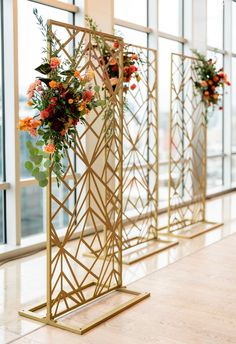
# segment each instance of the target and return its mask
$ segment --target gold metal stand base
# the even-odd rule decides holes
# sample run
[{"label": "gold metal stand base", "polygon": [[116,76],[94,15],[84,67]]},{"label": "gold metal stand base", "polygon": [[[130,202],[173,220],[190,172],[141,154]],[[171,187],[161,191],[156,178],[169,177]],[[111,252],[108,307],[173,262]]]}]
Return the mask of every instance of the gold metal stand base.
[{"label": "gold metal stand base", "polygon": [[191,239],[196,237],[207,232],[217,228],[223,225],[223,223],[219,223],[206,221],[204,222],[198,222],[198,223],[187,226],[180,229],[174,229],[168,231],[168,228],[163,229],[161,232],[162,235],[166,235],[171,237],[187,239]]},{"label": "gold metal stand base", "polygon": [[[92,321],[80,327],[73,326],[66,324],[66,316],[65,318],[65,323],[64,320],[59,321],[58,319],[47,319],[46,315],[37,314],[36,312],[41,310],[46,307],[46,303],[41,304],[32,308],[28,310],[19,311],[19,315],[41,322],[45,324],[50,325],[62,329],[81,335],[85,333],[100,324],[129,308],[143,300],[150,297],[150,293],[141,293],[127,289],[124,287],[116,290],[115,292],[121,292],[129,294],[134,296],[132,299],[124,303],[108,312],[107,312],[96,318]],[[77,310],[81,309],[79,306]],[[112,293],[108,294],[109,295],[113,294]]]},{"label": "gold metal stand base", "polygon": [[[143,243],[138,244],[132,247],[123,250],[122,259],[123,264],[128,265],[130,265],[138,262],[153,255],[157,254],[178,244],[179,242],[175,240],[175,241],[157,239],[153,239],[147,241]],[[94,257],[94,253],[87,252],[83,254],[85,255],[83,256],[90,257]],[[104,260],[104,256],[101,255],[99,258]],[[98,254],[99,254],[99,251],[94,251]]]},{"label": "gold metal stand base", "polygon": [[179,241],[175,241],[163,240],[159,239],[157,240],[153,240],[145,242],[136,246],[123,251],[123,263],[129,265],[136,263],[143,259],[159,253],[174,246],[178,245]]}]

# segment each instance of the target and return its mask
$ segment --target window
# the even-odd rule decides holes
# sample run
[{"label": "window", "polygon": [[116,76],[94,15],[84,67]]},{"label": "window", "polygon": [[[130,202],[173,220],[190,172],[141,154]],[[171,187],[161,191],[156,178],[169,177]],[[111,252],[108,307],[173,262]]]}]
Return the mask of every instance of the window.
[{"label": "window", "polygon": [[182,36],[183,32],[182,17],[183,5],[182,0],[159,0],[158,15],[158,22],[159,28],[158,26],[159,31],[177,36]]},{"label": "window", "polygon": [[[18,0],[18,39],[19,79],[19,103],[20,117],[28,116],[36,113],[27,106],[27,91],[29,84],[33,82],[38,74],[34,69],[41,64],[42,49],[46,43],[36,23],[36,19],[33,14],[33,8],[37,8],[40,15],[46,20],[50,18],[62,22],[73,23],[73,14],[69,12],[51,7],[31,2],[27,0]],[[21,225],[22,237],[26,237],[30,235],[45,232],[46,215],[45,204],[46,191],[38,186],[34,179],[29,183],[22,183],[21,196]],[[26,137],[25,133],[21,133],[20,144],[21,144],[20,169],[22,179],[31,178],[31,176],[24,167],[24,163],[27,159],[26,141],[30,140],[30,136]],[[63,228],[63,221],[60,223]],[[59,37],[61,38],[63,42],[63,37]]]},{"label": "window", "polygon": [[207,42],[209,46],[220,49],[223,49],[223,28],[224,22],[223,18],[224,14],[224,1],[222,0],[207,0]]},{"label": "window", "polygon": [[128,0],[130,1],[124,0],[114,0],[114,6],[115,18],[116,18],[127,21],[133,23],[145,26],[147,25],[147,0]]}]

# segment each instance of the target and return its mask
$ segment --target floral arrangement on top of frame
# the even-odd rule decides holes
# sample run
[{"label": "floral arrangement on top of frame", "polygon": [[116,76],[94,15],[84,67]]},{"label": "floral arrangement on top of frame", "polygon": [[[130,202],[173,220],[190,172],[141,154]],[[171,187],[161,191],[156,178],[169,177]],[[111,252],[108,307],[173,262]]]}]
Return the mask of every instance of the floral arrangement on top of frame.
[{"label": "floral arrangement on top of frame", "polygon": [[214,107],[218,105],[220,110],[224,109],[223,108],[221,103],[222,101],[223,90],[225,85],[230,86],[231,84],[228,79],[227,75],[223,70],[223,68],[217,69],[216,64],[216,60],[208,59],[202,54],[195,50],[192,50],[194,54],[198,60],[198,61],[195,67],[199,81],[195,81],[195,86],[200,93],[204,102],[206,103],[207,107],[213,106]]}]

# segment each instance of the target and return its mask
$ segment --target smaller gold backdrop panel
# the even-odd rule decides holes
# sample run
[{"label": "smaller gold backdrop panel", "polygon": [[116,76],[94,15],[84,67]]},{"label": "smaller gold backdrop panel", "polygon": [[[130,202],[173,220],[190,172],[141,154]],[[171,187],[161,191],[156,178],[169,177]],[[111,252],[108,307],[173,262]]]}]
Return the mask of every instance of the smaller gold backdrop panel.
[{"label": "smaller gold backdrop panel", "polygon": [[[121,222],[122,200],[121,196],[122,180],[122,158],[121,154],[122,140],[123,94],[122,89],[122,76],[116,87],[111,86],[106,70],[107,70],[100,49],[102,43],[109,51],[111,56],[117,60],[121,77],[122,75],[122,41],[120,41],[120,49],[115,52],[111,48],[117,38],[103,33],[96,33],[86,29],[50,21],[51,29],[57,42],[54,48],[59,50],[59,55],[70,60],[73,53],[76,59],[76,68],[82,75],[91,68],[95,74],[91,85],[106,85],[107,104],[98,107],[87,115],[85,125],[79,125],[76,134],[76,144],[65,150],[64,158],[65,172],[61,180],[61,185],[59,190],[50,182],[49,199],[49,252],[48,270],[49,276],[49,289],[48,293],[50,318],[53,319],[108,292],[122,286],[121,265]],[[61,241],[57,230],[62,218],[66,229],[64,237]],[[113,117],[106,121],[104,114],[106,106],[112,109]],[[82,255],[87,250],[94,256],[88,259]],[[106,240],[104,241],[102,229],[106,230]],[[105,92],[101,90],[101,100]],[[89,230],[92,234],[87,236]],[[58,35],[63,38],[57,39]],[[72,237],[76,239],[71,242]]]},{"label": "smaller gold backdrop panel", "polygon": [[206,109],[201,97],[195,86],[195,82],[197,78],[195,67],[198,60],[185,56],[176,54],[172,54],[171,91],[171,108],[170,131],[169,181],[169,214],[168,219],[170,231],[180,229],[200,222],[205,221],[206,162]]},{"label": "smaller gold backdrop panel", "polygon": [[143,63],[139,63],[139,72],[141,79],[137,84],[137,88],[134,91],[129,89],[125,95],[123,130],[123,227],[122,234],[123,250],[127,249],[148,241],[157,238],[157,221],[158,199],[158,120],[157,97],[157,53],[155,50],[133,45],[130,45],[129,50],[138,56]]}]

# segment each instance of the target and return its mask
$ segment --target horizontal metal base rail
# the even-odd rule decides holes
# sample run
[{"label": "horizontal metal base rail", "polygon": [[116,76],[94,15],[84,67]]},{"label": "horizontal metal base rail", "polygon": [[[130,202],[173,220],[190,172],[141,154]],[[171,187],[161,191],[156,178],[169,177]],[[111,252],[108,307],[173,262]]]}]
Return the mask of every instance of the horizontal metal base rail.
[{"label": "horizontal metal base rail", "polygon": [[[48,319],[46,315],[40,315],[35,312],[42,310],[46,307],[46,303],[43,303],[32,308],[28,310],[19,311],[19,315],[23,316],[30,319],[39,321],[45,324],[62,329],[81,335],[85,333],[100,324],[108,320],[129,308],[134,305],[147,298],[150,297],[150,293],[142,293],[135,291],[130,290],[123,287],[115,290],[115,292],[120,292],[129,294],[134,296],[132,299],[114,308],[108,312],[106,312],[100,316],[95,318],[95,319],[80,327],[72,326],[63,321],[60,317],[53,319]],[[75,310],[79,311],[83,306],[80,307]],[[108,293],[110,294],[114,292]]]}]

